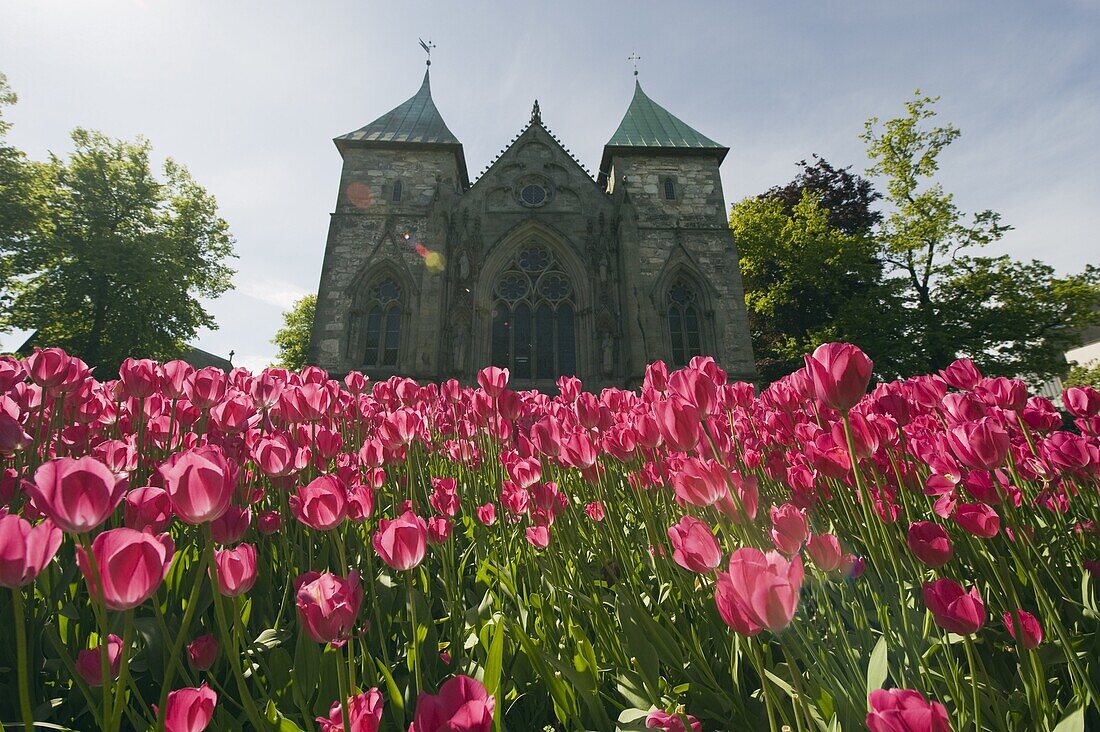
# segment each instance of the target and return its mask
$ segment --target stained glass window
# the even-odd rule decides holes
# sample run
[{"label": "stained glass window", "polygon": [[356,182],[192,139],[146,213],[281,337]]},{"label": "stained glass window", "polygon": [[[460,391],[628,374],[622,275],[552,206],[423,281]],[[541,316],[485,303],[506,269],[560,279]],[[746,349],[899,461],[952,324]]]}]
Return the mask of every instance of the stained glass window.
[{"label": "stained glass window", "polygon": [[518,252],[498,278],[494,290],[493,318],[491,336],[491,358],[494,365],[508,367],[517,380],[552,380],[562,375],[574,375],[576,370],[573,290],[570,280],[551,250],[541,247],[528,247]]},{"label": "stained glass window", "polygon": [[[353,316],[353,322],[357,328],[363,328],[362,349],[362,365],[367,366],[397,366],[402,322],[402,288],[393,278],[387,277],[376,281],[360,294],[358,302],[361,311]],[[349,338],[349,352],[356,340]]]},{"label": "stained glass window", "polygon": [[679,367],[687,364],[691,357],[702,354],[698,294],[696,288],[688,281],[682,278],[675,281],[669,289],[666,297],[667,315],[671,344],[672,365]]}]

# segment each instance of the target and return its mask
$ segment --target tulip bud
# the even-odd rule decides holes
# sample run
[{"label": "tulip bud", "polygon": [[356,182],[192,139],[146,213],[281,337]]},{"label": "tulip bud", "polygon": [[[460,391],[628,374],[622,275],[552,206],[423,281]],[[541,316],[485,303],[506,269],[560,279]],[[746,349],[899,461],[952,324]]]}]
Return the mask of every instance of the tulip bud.
[{"label": "tulip bud", "polygon": [[810,536],[807,545],[807,551],[811,559],[818,568],[825,572],[832,572],[842,567],[842,554],[838,538],[831,534],[818,534]]},{"label": "tulip bud", "polygon": [[698,573],[711,573],[722,561],[721,549],[710,527],[704,522],[691,516],[683,516],[678,523],[670,527],[667,533],[673,548],[673,560],[686,570]]},{"label": "tulip bud", "polygon": [[927,566],[936,569],[945,565],[951,558],[953,554],[953,547],[947,532],[943,526],[930,522],[916,522],[911,525],[908,531],[907,542],[910,550],[918,560]]},{"label": "tulip bud", "polygon": [[381,519],[372,540],[373,547],[383,561],[393,569],[403,571],[411,569],[419,565],[423,560],[426,552],[427,526],[425,521],[410,510],[406,510],[401,516],[394,520]]},{"label": "tulip bud", "polygon": [[299,617],[308,635],[317,643],[330,643],[336,646],[344,645],[349,637],[356,620],[363,598],[358,573],[352,571],[346,579],[327,572],[322,574],[312,570],[296,579],[295,584],[297,590],[296,601]]},{"label": "tulip bud", "polygon": [[217,700],[217,694],[204,683],[201,687],[178,689],[168,694],[165,715],[165,732],[201,732],[206,729],[212,719]]},{"label": "tulip bud", "polygon": [[[1003,613],[1003,620],[1010,635],[1014,640],[1018,640],[1023,647],[1030,650],[1040,645],[1043,639],[1043,630],[1037,618],[1029,612],[1019,609],[1013,613],[1007,612]],[[1017,622],[1021,631],[1018,636],[1016,626]]]},{"label": "tulip bud", "polygon": [[950,722],[945,708],[940,703],[927,701],[918,691],[894,688],[873,690],[868,697],[870,710],[866,718],[867,727],[872,732],[951,732]]},{"label": "tulip bud", "polygon": [[[79,651],[75,665],[77,671],[88,686],[97,687],[103,685],[102,674],[102,650],[101,646]],[[117,678],[120,672],[121,658],[123,643],[120,637],[113,634],[108,635],[107,649],[109,665],[109,670],[112,680]]]},{"label": "tulip bud", "polygon": [[249,544],[241,544],[233,549],[215,551],[215,571],[218,590],[224,596],[234,597],[247,593],[254,585],[257,577],[256,548]]},{"label": "tulip bud", "polygon": [[208,670],[216,660],[219,652],[219,645],[214,635],[206,634],[198,637],[187,646],[187,652],[190,663],[196,669],[201,671]]},{"label": "tulip bud", "polygon": [[806,369],[811,378],[815,393],[819,401],[835,409],[845,412],[861,400],[867,390],[873,367],[872,361],[856,346],[846,343],[826,343],[819,346],[812,355],[805,356]]},{"label": "tulip bud", "polygon": [[975,633],[985,624],[987,617],[985,605],[976,587],[972,588],[968,594],[957,581],[949,579],[941,579],[933,582],[926,582],[923,586],[924,600],[936,623],[944,629],[959,635],[969,635]]}]

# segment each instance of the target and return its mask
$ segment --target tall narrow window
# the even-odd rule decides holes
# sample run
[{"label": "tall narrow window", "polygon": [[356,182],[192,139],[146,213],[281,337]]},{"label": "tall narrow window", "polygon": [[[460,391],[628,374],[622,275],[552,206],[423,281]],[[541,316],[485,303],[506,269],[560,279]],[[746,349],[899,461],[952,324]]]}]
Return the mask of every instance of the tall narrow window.
[{"label": "tall narrow window", "polygon": [[358,322],[365,325],[363,342],[362,365],[370,367],[391,367],[397,365],[400,341],[402,313],[402,289],[393,278],[386,277],[376,281],[363,292],[359,299],[363,314]]},{"label": "tall narrow window", "polygon": [[698,294],[696,288],[688,281],[682,278],[675,281],[669,289],[666,297],[667,317],[671,343],[671,355],[674,367],[685,366],[693,355],[702,355]]},{"label": "tall narrow window", "polygon": [[663,193],[666,200],[676,200],[676,179],[670,176],[664,178],[663,185]]},{"label": "tall narrow window", "polygon": [[402,198],[402,188],[403,188],[401,180],[395,180],[392,187],[391,201],[394,203],[399,203]]},{"label": "tall narrow window", "polygon": [[536,380],[551,381],[562,375],[573,375],[576,370],[573,291],[571,282],[551,250],[541,247],[530,247],[519,251],[498,278],[495,285],[491,342],[491,358],[494,365],[508,367],[517,380]]}]

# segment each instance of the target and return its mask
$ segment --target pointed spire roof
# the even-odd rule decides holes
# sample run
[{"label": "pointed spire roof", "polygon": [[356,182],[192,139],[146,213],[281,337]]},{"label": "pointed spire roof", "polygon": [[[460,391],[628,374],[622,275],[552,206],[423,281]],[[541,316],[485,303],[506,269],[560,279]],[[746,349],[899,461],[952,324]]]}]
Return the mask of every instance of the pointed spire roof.
[{"label": "pointed spire roof", "polygon": [[430,81],[430,70],[426,70],[421,87],[415,95],[397,107],[362,128],[336,138],[338,140],[420,144],[461,144],[444,122],[431,96]]},{"label": "pointed spire roof", "polygon": [[370,146],[385,147],[411,145],[421,145],[453,150],[457,156],[464,187],[468,187],[468,177],[461,143],[446,125],[431,96],[430,71],[426,69],[421,87],[414,95],[403,103],[362,128],[334,138],[335,143],[342,154],[348,146]]},{"label": "pointed spire roof", "polygon": [[613,147],[642,147],[723,149],[723,146],[698,132],[648,97],[642,89],[639,82],[635,79],[635,90],[633,98],[623,119],[607,145]]}]

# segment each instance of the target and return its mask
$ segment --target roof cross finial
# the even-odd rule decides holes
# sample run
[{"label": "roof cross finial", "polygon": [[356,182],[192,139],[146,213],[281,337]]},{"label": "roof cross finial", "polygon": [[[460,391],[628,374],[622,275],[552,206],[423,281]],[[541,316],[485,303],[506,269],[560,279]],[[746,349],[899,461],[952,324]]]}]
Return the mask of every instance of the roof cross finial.
[{"label": "roof cross finial", "polygon": [[626,59],[633,62],[633,67],[634,69],[633,74],[636,78],[638,75],[638,62],[643,58],[634,51],[631,56]]},{"label": "roof cross finial", "polygon": [[430,54],[432,49],[436,48],[436,45],[430,41],[425,42],[422,38],[418,38],[419,44],[428,56],[426,60],[426,65],[429,66],[431,65]]}]

